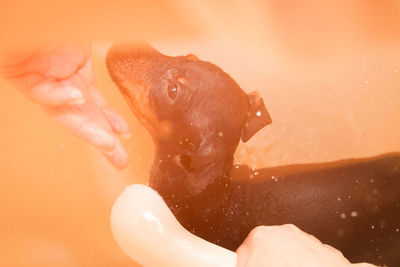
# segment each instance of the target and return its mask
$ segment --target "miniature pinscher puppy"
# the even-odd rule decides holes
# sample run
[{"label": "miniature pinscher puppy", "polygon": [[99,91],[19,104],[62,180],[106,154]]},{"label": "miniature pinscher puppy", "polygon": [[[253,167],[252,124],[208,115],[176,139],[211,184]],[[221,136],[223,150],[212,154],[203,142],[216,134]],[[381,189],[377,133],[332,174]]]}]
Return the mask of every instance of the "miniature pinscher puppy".
[{"label": "miniature pinscher puppy", "polygon": [[231,77],[218,67],[208,62],[202,61],[192,55],[173,57],[165,56],[146,44],[136,46],[116,44],[109,50],[106,61],[109,72],[136,116],[151,134],[156,148],[155,157],[150,176],[150,185],[160,193],[181,224],[198,236],[234,251],[239,246],[253,228],[259,225],[278,225],[290,223],[315,236],[323,242],[337,248],[352,262],[367,262],[392,266],[400,266],[400,153],[392,153],[370,158],[352,159],[326,163],[283,166],[254,170],[244,166],[233,166],[233,157],[240,139],[245,142],[259,130],[270,123],[271,119],[262,99],[256,93],[246,94]]}]

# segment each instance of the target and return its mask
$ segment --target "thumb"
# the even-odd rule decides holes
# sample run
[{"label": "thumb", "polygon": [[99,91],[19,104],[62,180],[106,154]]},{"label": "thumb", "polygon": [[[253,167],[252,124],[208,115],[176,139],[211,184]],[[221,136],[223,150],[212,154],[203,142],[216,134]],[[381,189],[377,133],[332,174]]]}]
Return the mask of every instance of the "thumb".
[{"label": "thumb", "polygon": [[177,266],[232,267],[236,266],[236,254],[233,252],[204,240],[192,234],[182,227],[173,215],[161,197],[156,191],[147,186],[135,184],[127,187],[114,203],[111,214],[111,225],[113,236],[121,248],[127,255],[140,264],[144,266]]}]

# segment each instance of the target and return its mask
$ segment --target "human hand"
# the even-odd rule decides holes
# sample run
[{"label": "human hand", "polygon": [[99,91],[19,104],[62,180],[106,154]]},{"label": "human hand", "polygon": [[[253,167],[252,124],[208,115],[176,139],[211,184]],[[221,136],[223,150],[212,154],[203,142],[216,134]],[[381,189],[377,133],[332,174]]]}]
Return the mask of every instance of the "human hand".
[{"label": "human hand", "polygon": [[[344,256],[340,251],[328,245],[322,243],[315,237],[302,231],[294,225],[287,224],[280,226],[261,226],[254,228],[236,252],[237,254],[237,267],[250,267],[254,266],[258,267],[267,266],[294,266],[298,267],[305,266],[309,267],[316,266],[335,266],[335,267],[352,265]],[[358,266],[370,267],[375,265],[363,263],[353,265]]]},{"label": "human hand", "polygon": [[70,45],[68,46],[51,46],[9,56],[0,62],[0,74],[15,87],[34,102],[42,106],[46,113],[52,117],[62,125],[100,150],[116,168],[121,169],[126,167],[128,160],[128,156],[117,135],[129,137],[130,131],[127,122],[115,111],[110,107],[99,91],[95,83],[89,47],[81,45]]},{"label": "human hand", "polygon": [[209,242],[195,235],[184,228],[177,220],[163,199],[156,191],[149,187],[144,185],[135,184],[127,187],[120,195],[114,203],[111,213],[110,220],[111,229],[115,240],[124,252],[131,258],[143,266],[190,266],[213,267],[219,266],[228,267],[234,267],[236,264],[236,253]]}]

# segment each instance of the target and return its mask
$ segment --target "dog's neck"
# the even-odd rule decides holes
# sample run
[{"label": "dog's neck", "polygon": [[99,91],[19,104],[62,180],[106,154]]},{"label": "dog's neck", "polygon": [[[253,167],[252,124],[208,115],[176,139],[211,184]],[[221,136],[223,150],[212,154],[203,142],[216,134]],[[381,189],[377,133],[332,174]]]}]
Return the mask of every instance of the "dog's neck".
[{"label": "dog's neck", "polygon": [[[186,171],[177,165],[172,152],[156,150],[155,157],[152,167],[150,177],[150,186],[153,188],[163,197],[167,204],[174,213],[178,213],[185,210],[185,213],[189,212],[203,212],[211,209],[215,210],[217,209],[222,210],[227,204],[232,190],[232,182],[230,177],[230,173],[233,161],[233,157],[226,161],[226,167],[224,172],[220,175],[200,193],[196,195],[192,195],[186,187],[185,181],[186,177]],[[203,214],[197,214],[200,216],[206,216]]]}]

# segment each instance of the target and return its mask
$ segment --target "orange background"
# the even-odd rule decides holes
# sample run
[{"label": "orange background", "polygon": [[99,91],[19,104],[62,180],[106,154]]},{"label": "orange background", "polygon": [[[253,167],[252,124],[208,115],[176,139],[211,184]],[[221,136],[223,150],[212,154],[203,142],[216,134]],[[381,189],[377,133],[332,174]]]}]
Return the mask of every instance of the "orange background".
[{"label": "orange background", "polygon": [[111,105],[127,119],[131,126],[132,138],[122,142],[129,153],[130,161],[128,168],[121,172],[113,169],[99,153],[52,121],[35,105],[0,79],[0,266],[136,266],[120,250],[112,238],[109,223],[110,210],[114,200],[127,184],[146,182],[153,155],[153,148],[150,137],[135,119],[108,75],[104,63],[104,57],[111,40],[145,38],[161,51],[171,55],[193,53],[220,66],[234,78],[246,92],[258,90],[263,97],[274,123],[262,130],[246,144],[240,144],[235,161],[257,167],[261,167],[304,162],[318,162],[353,157],[361,157],[400,150],[400,10],[398,1],[323,1],[312,0],[304,1],[229,1],[172,1],[113,1],[107,4],[97,1],[59,1],[13,1],[0,6],[0,48],[3,53],[48,41],[69,41],[94,40],[92,53],[98,85]]}]

